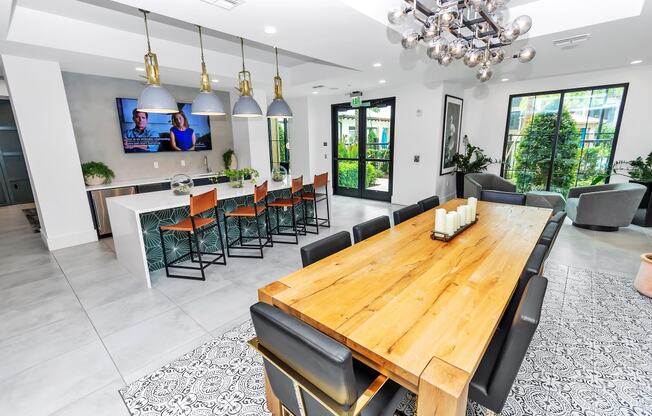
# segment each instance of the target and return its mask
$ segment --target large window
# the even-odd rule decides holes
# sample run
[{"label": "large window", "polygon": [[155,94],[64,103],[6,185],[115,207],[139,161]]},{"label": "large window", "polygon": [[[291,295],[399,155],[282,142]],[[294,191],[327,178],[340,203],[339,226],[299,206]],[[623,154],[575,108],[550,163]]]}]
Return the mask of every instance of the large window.
[{"label": "large window", "polygon": [[290,153],[289,148],[287,119],[282,119],[270,118],[268,121],[268,126],[270,142],[270,160],[272,168],[280,166],[284,167],[289,171]]},{"label": "large window", "polygon": [[628,84],[510,96],[502,172],[504,177],[516,184],[519,192],[538,190],[552,190],[566,195],[571,187],[591,185],[597,176],[604,175],[613,161]]}]

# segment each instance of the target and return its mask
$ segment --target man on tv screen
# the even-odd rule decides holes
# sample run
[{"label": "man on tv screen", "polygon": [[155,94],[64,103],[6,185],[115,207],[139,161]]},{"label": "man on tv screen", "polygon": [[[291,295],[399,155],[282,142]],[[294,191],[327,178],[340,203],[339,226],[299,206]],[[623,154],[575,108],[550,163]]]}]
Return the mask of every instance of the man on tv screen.
[{"label": "man on tv screen", "polygon": [[134,109],[132,113],[134,125],[136,126],[123,132],[123,136],[124,148],[126,152],[156,152],[159,150],[160,144],[159,134],[148,127],[148,113]]}]

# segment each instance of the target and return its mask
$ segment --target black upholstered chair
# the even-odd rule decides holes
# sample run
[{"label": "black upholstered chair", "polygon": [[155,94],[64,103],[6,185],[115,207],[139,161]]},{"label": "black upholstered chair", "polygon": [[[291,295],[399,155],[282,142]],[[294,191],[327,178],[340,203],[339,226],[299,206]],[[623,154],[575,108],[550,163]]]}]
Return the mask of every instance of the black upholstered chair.
[{"label": "black upholstered chair", "polygon": [[469,398],[477,403],[494,412],[500,413],[503,408],[540,320],[542,306],[547,286],[547,279],[540,276],[534,276],[530,280],[525,289],[514,317],[509,327],[497,330],[492,339],[469,386]]},{"label": "black upholstered chair", "polygon": [[353,228],[353,235],[354,243],[358,243],[372,236],[388,229],[391,227],[390,220],[388,216],[382,216],[375,218],[356,225]]},{"label": "black upholstered chair", "polygon": [[551,219],[547,224],[542,233],[540,239],[538,243],[545,245],[551,249],[563,225],[563,222],[553,222]]},{"label": "black upholstered chair", "polygon": [[303,268],[346,248],[351,246],[351,238],[349,232],[345,231],[341,231],[339,232],[317,241],[302,247],[300,249]]},{"label": "black upholstered chair", "polygon": [[525,205],[526,199],[526,194],[499,191],[487,190],[482,190],[481,193],[481,201],[517,205]]},{"label": "black upholstered chair", "polygon": [[405,207],[393,212],[394,225],[397,225],[424,212],[419,204],[415,204]]},{"label": "black upholstered chair", "polygon": [[499,326],[501,328],[508,327],[511,323],[520,303],[525,288],[533,276],[543,274],[544,263],[551,248],[542,244],[537,244],[531,254],[521,274],[516,288]]},{"label": "black upholstered chair", "polygon": [[417,203],[421,208],[423,212],[430,210],[440,205],[440,201],[438,196],[433,196],[422,200]]},{"label": "black upholstered chair", "polygon": [[257,303],[249,308],[257,336],[249,343],[260,352],[264,359],[264,365],[271,389],[284,408],[283,415],[287,414],[285,409],[295,415],[349,415],[378,416],[396,408],[405,391],[397,384],[352,358],[352,353],[349,348],[301,321],[267,304]]}]

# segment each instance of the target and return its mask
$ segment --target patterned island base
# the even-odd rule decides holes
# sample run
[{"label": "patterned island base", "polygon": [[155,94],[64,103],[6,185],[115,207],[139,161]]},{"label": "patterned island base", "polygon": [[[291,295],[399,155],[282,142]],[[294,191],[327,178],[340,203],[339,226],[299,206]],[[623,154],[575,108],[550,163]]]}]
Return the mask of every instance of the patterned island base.
[{"label": "patterned island base", "polygon": [[[159,227],[176,223],[189,216],[189,206],[176,208],[140,214],[141,224],[149,271],[154,271],[164,268],[162,245],[159,231]],[[218,201],[217,216],[220,222],[223,235],[223,240],[226,245],[225,232],[231,242],[239,236],[237,220],[228,219],[226,227],[224,213],[232,211],[240,206],[250,205],[253,203],[252,196],[246,196]],[[189,252],[187,233],[166,232],[164,236],[168,259],[176,259]],[[214,252],[220,248],[217,236],[217,228],[213,228],[199,237],[201,251]],[[269,211],[270,226],[274,227],[277,223],[276,211],[278,211],[278,221],[283,226],[292,226],[291,210],[273,209]],[[252,218],[242,218],[243,237],[256,236],[256,220]],[[290,198],[290,189],[273,191],[268,194],[268,203],[278,198]],[[313,205],[309,202],[304,202],[307,215],[313,216]],[[303,210],[300,206],[296,212],[297,220],[303,219]],[[259,219],[260,229],[264,233],[264,223],[261,215]],[[305,192],[312,192],[312,186],[305,186]],[[207,216],[214,216],[214,212],[210,211]]]}]

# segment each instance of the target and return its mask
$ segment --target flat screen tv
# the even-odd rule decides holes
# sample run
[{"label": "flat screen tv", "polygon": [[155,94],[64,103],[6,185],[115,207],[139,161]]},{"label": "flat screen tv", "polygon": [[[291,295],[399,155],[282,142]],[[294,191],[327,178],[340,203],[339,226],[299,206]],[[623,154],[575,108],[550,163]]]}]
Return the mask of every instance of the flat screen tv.
[{"label": "flat screen tv", "polygon": [[203,151],[212,149],[210,125],[208,116],[191,115],[191,104],[178,103],[179,112],[172,114],[163,114],[139,112],[136,109],[138,100],[129,98],[116,98],[122,137],[122,144],[125,153],[151,153],[175,151]]}]

